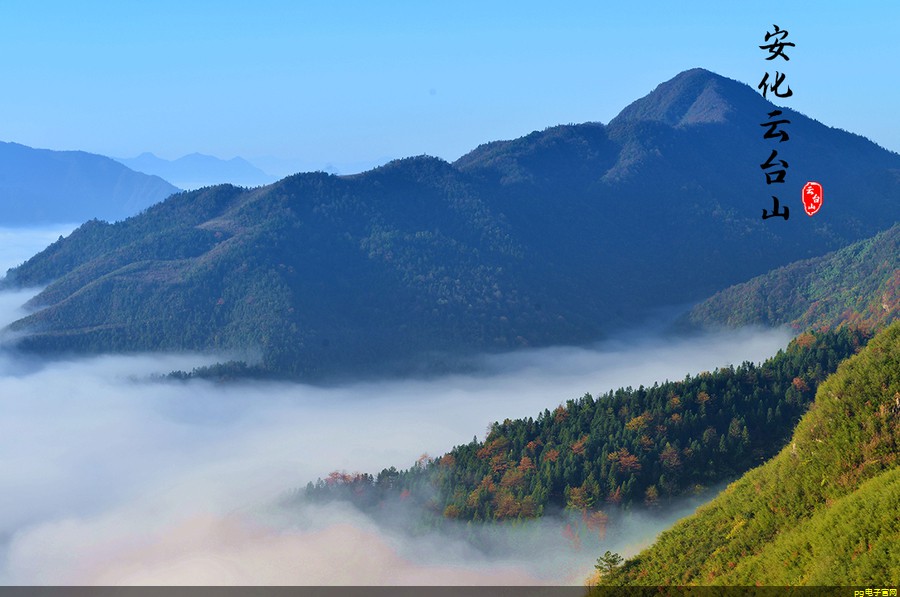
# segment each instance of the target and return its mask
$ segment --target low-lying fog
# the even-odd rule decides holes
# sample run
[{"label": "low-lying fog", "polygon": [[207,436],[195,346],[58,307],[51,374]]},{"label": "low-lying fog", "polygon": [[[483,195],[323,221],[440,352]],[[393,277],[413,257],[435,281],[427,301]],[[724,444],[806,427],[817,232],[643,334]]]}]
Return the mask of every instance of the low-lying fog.
[{"label": "low-lying fog", "polygon": [[[624,336],[591,349],[553,348],[485,358],[481,374],[349,384],[327,388],[285,383],[154,382],[151,375],[213,362],[213,357],[193,355],[112,356],[44,362],[0,351],[0,583],[13,584],[580,584],[606,548],[628,556],[650,542],[657,533],[698,504],[692,500],[664,516],[629,515],[604,542],[579,545],[564,536],[564,523],[551,519],[518,528],[533,540],[494,557],[458,540],[434,534],[410,537],[385,529],[347,505],[276,507],[284,493],[337,470],[375,472],[392,465],[406,469],[424,452],[437,456],[477,435],[481,439],[489,422],[535,415],[566,400],[627,385],[645,385],[747,360],[760,361],[788,344],[786,331],[746,331],[678,340]],[[0,293],[0,321],[6,325],[29,293]],[[0,254],[11,266],[23,259]]]}]

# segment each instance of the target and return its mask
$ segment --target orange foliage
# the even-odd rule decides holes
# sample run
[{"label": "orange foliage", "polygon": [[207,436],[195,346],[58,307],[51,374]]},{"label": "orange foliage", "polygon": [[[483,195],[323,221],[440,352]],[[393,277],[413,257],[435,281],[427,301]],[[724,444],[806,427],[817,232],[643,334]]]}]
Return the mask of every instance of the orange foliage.
[{"label": "orange foliage", "polygon": [[325,480],[326,484],[330,486],[339,485],[349,485],[365,479],[364,473],[349,473],[338,471],[332,471]]},{"label": "orange foliage", "polygon": [[591,505],[592,499],[587,490],[583,485],[580,487],[570,488],[567,506],[572,509],[585,511]]},{"label": "orange foliage", "polygon": [[586,447],[586,443],[588,439],[588,435],[585,435],[571,445],[571,449],[574,454],[579,455],[583,455],[585,451]]},{"label": "orange foliage", "polygon": [[504,437],[500,437],[485,443],[483,447],[479,449],[476,453],[477,458],[482,459],[486,459],[505,452],[509,444],[509,440]]},{"label": "orange foliage", "polygon": [[567,524],[562,533],[564,537],[570,541],[575,549],[580,549],[581,545],[580,538],[577,533],[573,528],[571,524]]},{"label": "orange foliage", "polygon": [[554,418],[555,422],[560,423],[564,421],[568,418],[568,411],[561,405],[554,410]]},{"label": "orange foliage", "polygon": [[531,458],[527,456],[523,456],[519,464],[519,470],[525,473],[536,470],[536,467]]},{"label": "orange foliage", "polygon": [[601,511],[596,511],[589,513],[585,510],[582,515],[582,519],[586,527],[590,530],[597,533],[600,540],[605,538],[608,522],[608,516]]},{"label": "orange foliage", "polygon": [[610,492],[607,498],[607,501],[613,504],[620,504],[623,498],[623,494],[621,486],[617,486],[614,490]]},{"label": "orange foliage", "polygon": [[796,377],[792,380],[792,384],[795,389],[801,392],[808,392],[809,388],[805,381],[800,377]]},{"label": "orange foliage", "polygon": [[497,494],[493,500],[494,508],[494,517],[497,519],[514,518],[519,515],[521,508],[515,497],[508,491],[504,490]]},{"label": "orange foliage", "polygon": [[542,455],[543,461],[556,462],[559,456],[559,451],[555,449],[551,448],[544,451]]},{"label": "orange foliage", "polygon": [[642,469],[637,457],[633,455],[625,448],[621,448],[618,452],[610,453],[607,457],[610,461],[618,463],[619,469],[624,472],[632,472]]},{"label": "orange foliage", "polygon": [[806,332],[797,336],[794,341],[798,347],[803,348],[807,348],[813,346],[815,343],[815,336],[810,333]]},{"label": "orange foliage", "polygon": [[502,488],[510,489],[522,486],[524,483],[524,473],[518,469],[510,469],[505,472],[500,483]]},{"label": "orange foliage", "polygon": [[509,461],[501,455],[497,454],[491,458],[491,468],[494,473],[500,473],[506,470],[509,466]]},{"label": "orange foliage", "polygon": [[660,454],[659,458],[664,467],[671,469],[676,469],[681,466],[681,460],[678,451],[668,443]]},{"label": "orange foliage", "polygon": [[637,431],[641,429],[647,425],[649,418],[647,414],[643,414],[635,417],[628,421],[625,426],[627,430],[633,431]]}]

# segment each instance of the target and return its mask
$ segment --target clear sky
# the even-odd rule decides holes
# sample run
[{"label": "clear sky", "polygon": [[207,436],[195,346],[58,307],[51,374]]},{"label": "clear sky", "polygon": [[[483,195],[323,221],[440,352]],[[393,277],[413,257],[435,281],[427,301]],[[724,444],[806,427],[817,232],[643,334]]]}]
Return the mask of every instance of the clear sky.
[{"label": "clear sky", "polygon": [[681,71],[699,66],[755,86],[771,64],[758,47],[774,22],[790,32],[791,62],[781,65],[795,94],[785,104],[829,125],[859,133],[892,150],[900,152],[900,2],[798,2],[579,2],[359,1],[233,1],[73,2],[4,0],[0,5],[1,140],[54,149],[78,149],[125,158],[148,150],[169,159],[196,151],[223,157],[275,156],[310,163],[361,162],[426,153],[452,160],[485,141],[516,137],[560,123],[611,120],[623,107]]}]

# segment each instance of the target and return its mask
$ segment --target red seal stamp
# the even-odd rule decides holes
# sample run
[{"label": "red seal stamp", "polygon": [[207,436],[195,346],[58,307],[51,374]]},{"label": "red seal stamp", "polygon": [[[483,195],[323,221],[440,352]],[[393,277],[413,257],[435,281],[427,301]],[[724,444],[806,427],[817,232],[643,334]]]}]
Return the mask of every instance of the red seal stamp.
[{"label": "red seal stamp", "polygon": [[815,182],[807,182],[802,189],[802,202],[807,215],[812,216],[816,214],[821,208],[823,200],[823,193],[822,184]]}]

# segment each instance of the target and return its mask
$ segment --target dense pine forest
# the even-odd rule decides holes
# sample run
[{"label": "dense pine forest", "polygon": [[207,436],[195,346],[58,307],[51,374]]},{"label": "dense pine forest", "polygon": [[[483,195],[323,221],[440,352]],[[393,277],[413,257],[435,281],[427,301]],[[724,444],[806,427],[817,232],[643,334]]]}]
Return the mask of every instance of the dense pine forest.
[{"label": "dense pine forest", "polygon": [[900,583],[900,470],[898,466],[900,439],[900,321],[877,334],[859,354],[842,363],[837,372],[821,385],[814,403],[780,453],[763,466],[750,471],[690,517],[661,534],[656,543],[618,568],[614,567],[599,579],[605,585],[730,585],[895,586]]},{"label": "dense pine forest", "polygon": [[347,499],[364,509],[374,510],[397,501],[418,505],[432,518],[484,521],[539,517],[548,509],[570,509],[591,516],[607,504],[659,506],[669,499],[735,477],[778,453],[813,399],[818,386],[846,358],[858,351],[868,338],[865,332],[845,327],[838,331],[802,333],[783,351],[760,365],[746,363],[648,387],[620,389],[595,398],[588,394],[532,418],[492,423],[484,440],[461,445],[437,459],[424,456],[408,470],[386,469],[376,475],[338,472],[307,486],[306,496],[314,500]]}]

